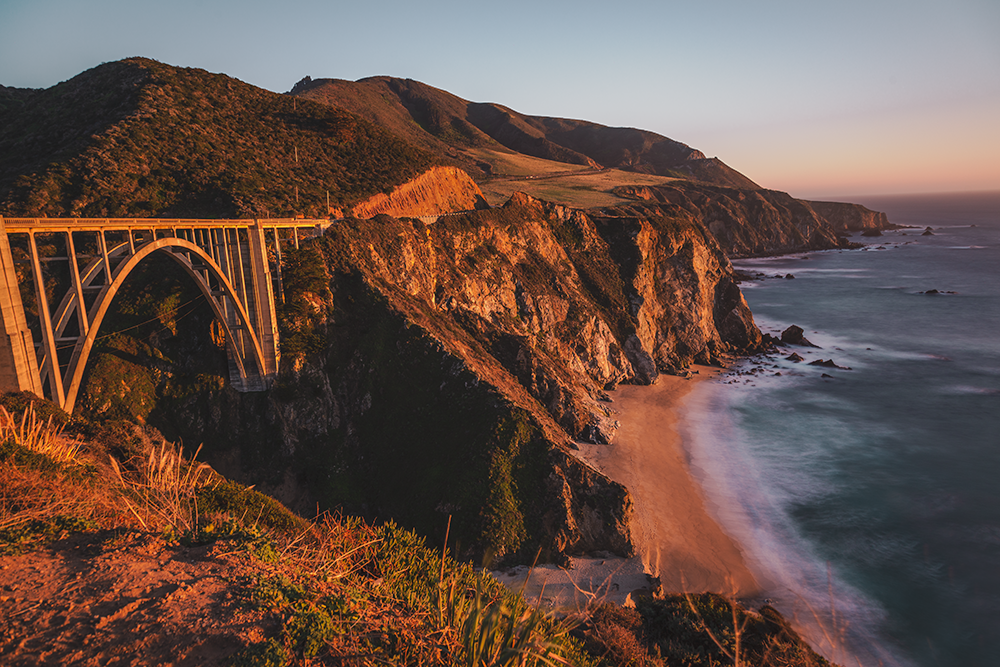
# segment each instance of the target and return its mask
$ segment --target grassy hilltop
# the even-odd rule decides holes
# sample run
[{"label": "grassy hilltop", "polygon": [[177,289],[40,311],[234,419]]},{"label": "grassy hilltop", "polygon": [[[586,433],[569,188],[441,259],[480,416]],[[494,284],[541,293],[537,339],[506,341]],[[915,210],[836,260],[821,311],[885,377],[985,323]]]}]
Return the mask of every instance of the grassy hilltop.
[{"label": "grassy hilltop", "polygon": [[690,146],[649,131],[632,128],[615,128],[581,120],[526,115],[499,104],[471,102],[418,81],[381,76],[368,78],[354,82],[336,79],[302,79],[289,94],[349,110],[374,121],[417,146],[455,160],[480,179],[510,174],[506,159],[512,156],[525,156],[560,164],[565,167],[580,166],[595,169],[617,169],[636,174],[667,176],[741,188],[758,189],[751,180],[716,159],[710,159]]},{"label": "grassy hilltop", "polygon": [[327,195],[334,206],[356,203],[411,179],[440,160],[399,139],[383,129],[344,110],[265,91],[232,78],[195,69],[171,67],[148,59],[135,58],[98,66],[49,89],[32,91],[0,89],[0,214],[11,216],[170,217],[326,216]]}]

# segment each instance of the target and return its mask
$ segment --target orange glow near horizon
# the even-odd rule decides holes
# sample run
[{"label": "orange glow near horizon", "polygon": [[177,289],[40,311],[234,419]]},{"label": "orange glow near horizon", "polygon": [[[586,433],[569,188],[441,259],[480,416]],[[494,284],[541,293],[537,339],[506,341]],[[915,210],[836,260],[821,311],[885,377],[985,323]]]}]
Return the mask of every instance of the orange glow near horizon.
[{"label": "orange glow near horizon", "polygon": [[[959,108],[906,110],[863,117],[836,118],[758,127],[742,127],[711,138],[721,159],[762,186],[809,198],[842,194],[891,194],[895,193],[1000,190],[1000,126],[995,122],[1000,116],[1000,102],[984,103]],[[984,133],[983,128],[996,129]]]}]

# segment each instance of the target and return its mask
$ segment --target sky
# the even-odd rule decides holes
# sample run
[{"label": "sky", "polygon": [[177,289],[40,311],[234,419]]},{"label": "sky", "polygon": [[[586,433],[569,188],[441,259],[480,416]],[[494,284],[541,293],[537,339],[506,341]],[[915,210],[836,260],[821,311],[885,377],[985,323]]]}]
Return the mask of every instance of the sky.
[{"label": "sky", "polygon": [[892,193],[1000,190],[1000,0],[699,0],[533,1],[373,0],[268,0],[0,0],[0,85],[46,88],[99,64],[137,55],[175,65],[221,72],[275,92],[287,92],[301,77],[355,79],[382,74],[415,79],[473,101],[501,103],[522,113],[582,119],[608,125],[649,129],[717,157],[763,186],[806,198]]}]

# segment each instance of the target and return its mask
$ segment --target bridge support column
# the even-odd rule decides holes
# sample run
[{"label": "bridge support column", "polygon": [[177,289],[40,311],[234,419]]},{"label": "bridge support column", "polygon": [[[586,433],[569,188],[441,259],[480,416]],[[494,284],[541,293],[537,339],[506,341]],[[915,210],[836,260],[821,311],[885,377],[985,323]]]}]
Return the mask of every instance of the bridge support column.
[{"label": "bridge support column", "polygon": [[277,321],[274,293],[268,258],[264,227],[257,220],[248,230],[248,235],[251,270],[251,286],[253,293],[254,309],[250,316],[256,319],[255,327],[264,357],[263,379],[268,385],[277,375],[279,359]]},{"label": "bridge support column", "polygon": [[41,397],[43,393],[32,334],[27,325],[13,262],[11,251],[2,217],[0,217],[0,296],[0,317],[2,317],[2,332],[0,332],[0,391],[29,391]]}]

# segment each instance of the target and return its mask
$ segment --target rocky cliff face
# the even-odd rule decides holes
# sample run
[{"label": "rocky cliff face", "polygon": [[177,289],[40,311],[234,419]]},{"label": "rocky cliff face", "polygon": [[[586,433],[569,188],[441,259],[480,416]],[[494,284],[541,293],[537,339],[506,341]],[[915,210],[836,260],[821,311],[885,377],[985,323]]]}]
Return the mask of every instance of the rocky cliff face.
[{"label": "rocky cliff face", "polygon": [[861,205],[848,203],[809,201],[811,208],[834,228],[837,232],[846,234],[871,230],[878,230],[891,229],[896,226],[889,222],[885,213],[873,211]]},{"label": "rocky cliff face", "polygon": [[353,207],[351,213],[356,218],[370,218],[380,214],[396,217],[410,217],[431,216],[452,212],[471,210],[488,206],[479,188],[466,172],[454,167],[435,167],[407,182],[396,187],[388,194],[380,193]]},{"label": "rocky cliff face", "polygon": [[[218,385],[160,394],[143,403],[147,421],[185,442],[204,442],[208,460],[226,474],[254,483],[302,509],[338,506],[373,517],[391,518],[439,538],[450,515],[460,554],[530,559],[540,547],[547,557],[598,550],[631,553],[628,528],[631,504],[626,491],[573,456],[574,440],[606,441],[614,431],[614,411],[603,389],[621,382],[649,383],[661,372],[675,372],[693,360],[708,362],[755,347],[760,338],[719,245],[691,216],[639,211],[595,217],[519,195],[502,208],[443,217],[433,224],[384,216],[337,221],[322,238],[285,253],[282,343],[302,342],[295,353],[285,348],[279,383],[267,394],[239,394]],[[148,373],[150,364],[138,363],[131,371],[116,364],[114,382],[131,373]],[[159,360],[157,373],[181,375]],[[154,387],[156,382],[127,381],[133,386]]]},{"label": "rocky cliff face", "polygon": [[842,235],[867,229],[883,229],[891,227],[885,215],[855,204],[798,200],[779,191],[737,189],[676,181],[658,186],[631,186],[615,188],[615,194],[655,204],[668,216],[683,210],[707,228],[730,257],[744,257],[843,247],[846,243]]},{"label": "rocky cliff face", "polygon": [[348,222],[329,231],[334,247],[351,249],[349,264],[364,271],[374,285],[420,326],[447,341],[456,339],[450,323],[461,323],[465,348],[472,351],[487,341],[486,356],[465,354],[482,375],[499,385],[515,380],[574,438],[598,431],[604,409],[597,403],[603,387],[623,382],[652,383],[659,372],[676,371],[696,360],[709,363],[728,353],[754,346],[759,340],[748,309],[731,281],[729,264],[710,236],[688,218],[673,219],[652,215],[590,217],[581,212],[515,194],[503,209],[445,218],[430,226],[379,218],[377,235],[370,226]]}]

